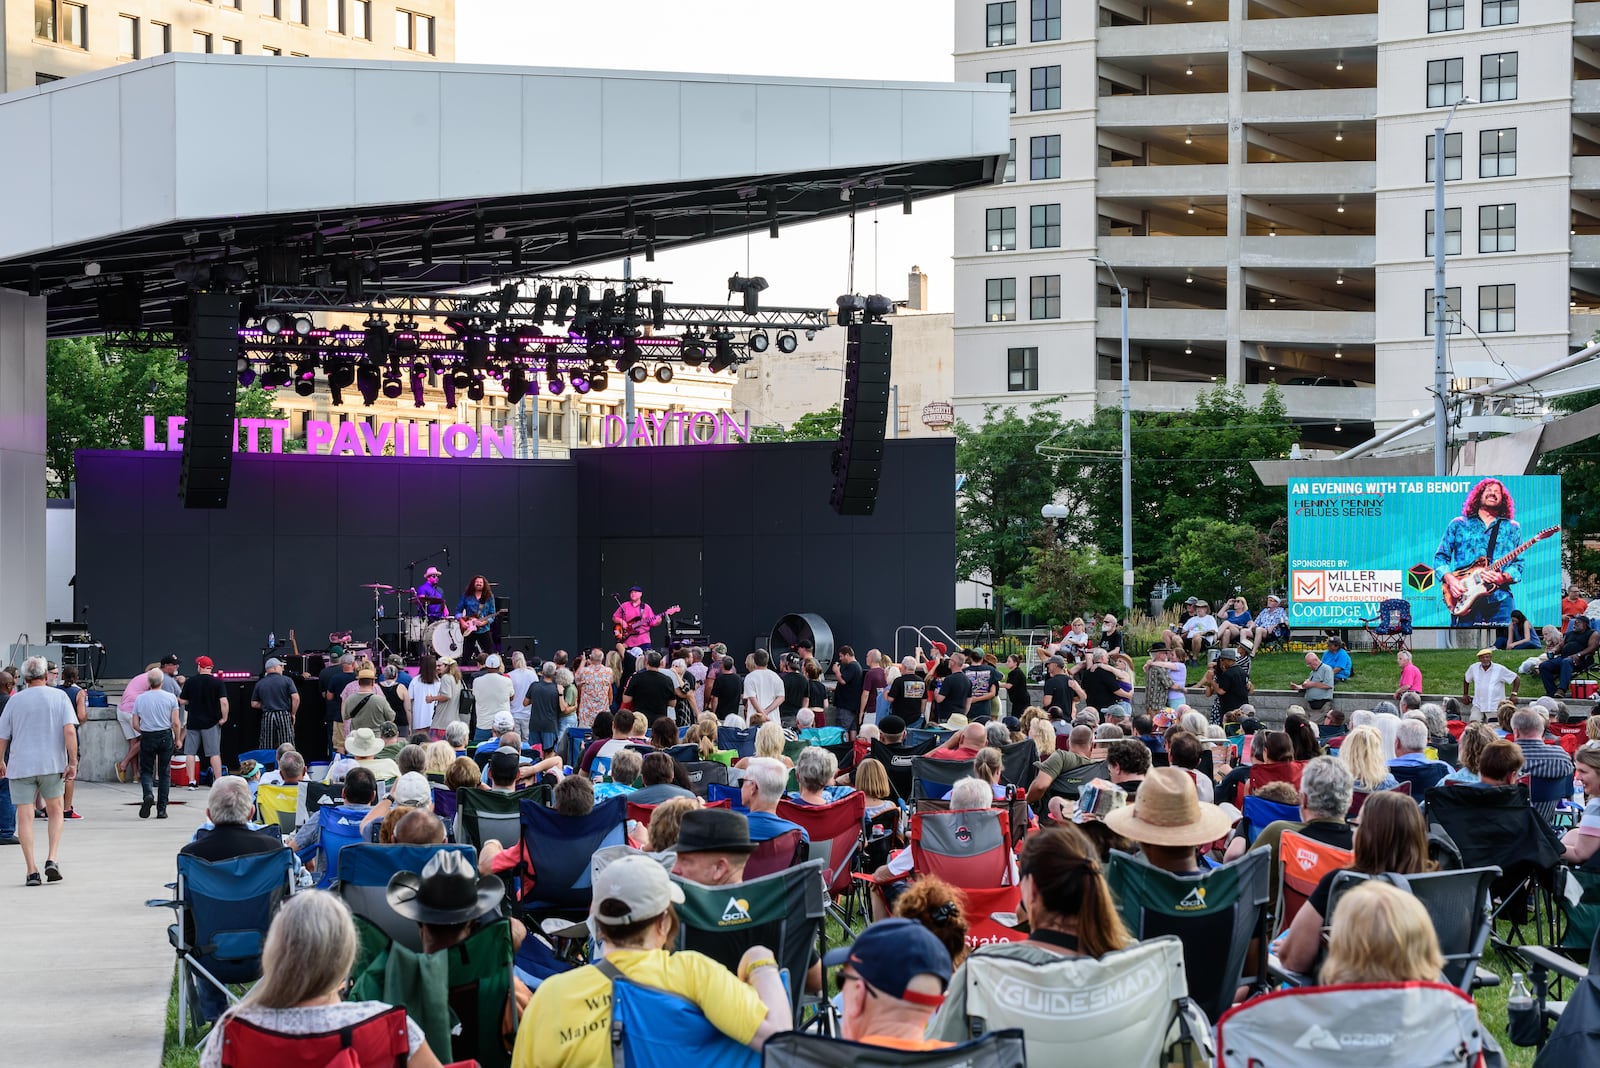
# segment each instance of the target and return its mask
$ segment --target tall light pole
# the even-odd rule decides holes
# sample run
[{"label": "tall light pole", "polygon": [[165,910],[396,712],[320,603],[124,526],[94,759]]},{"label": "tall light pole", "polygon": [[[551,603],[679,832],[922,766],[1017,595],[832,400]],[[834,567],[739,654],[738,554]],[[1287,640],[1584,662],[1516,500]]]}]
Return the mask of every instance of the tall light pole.
[{"label": "tall light pole", "polygon": [[1090,257],[1091,261],[1106,268],[1120,294],[1121,306],[1121,505],[1123,590],[1124,620],[1132,618],[1134,574],[1132,560],[1131,493],[1131,454],[1129,358],[1129,296],[1127,288],[1122,286],[1111,265],[1101,257]]},{"label": "tall light pole", "polygon": [[1452,104],[1443,123],[1435,129],[1434,144],[1434,364],[1435,391],[1434,412],[1434,474],[1439,478],[1448,474],[1448,379],[1446,330],[1447,326],[1446,255],[1446,225],[1445,208],[1446,134],[1457,108],[1464,103],[1477,103],[1471,96],[1463,96]]}]

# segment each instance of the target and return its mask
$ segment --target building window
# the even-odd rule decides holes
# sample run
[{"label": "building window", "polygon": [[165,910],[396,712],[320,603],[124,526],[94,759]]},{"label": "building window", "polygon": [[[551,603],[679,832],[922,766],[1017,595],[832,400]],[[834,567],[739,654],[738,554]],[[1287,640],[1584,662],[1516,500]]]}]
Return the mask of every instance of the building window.
[{"label": "building window", "polygon": [[1036,391],[1038,387],[1038,349],[1034,347],[1008,349],[1007,359],[1008,391]]},{"label": "building window", "polygon": [[223,43],[222,52],[226,54],[231,54],[238,55],[242,54],[242,41],[230,38],[223,38]]},{"label": "building window", "polygon": [[1030,280],[1030,319],[1060,319],[1060,275],[1049,276],[1033,276]]},{"label": "building window", "polygon": [[357,38],[371,40],[371,5],[370,0],[350,0],[351,27],[350,35]]},{"label": "building window", "polygon": [[990,84],[1004,84],[1008,86],[1010,94],[1009,103],[1010,113],[1015,115],[1017,107],[1016,70],[987,72],[986,81]]},{"label": "building window", "polygon": [[1062,31],[1061,22],[1061,0],[1032,0],[1031,40],[1035,42],[1060,40]]},{"label": "building window", "polygon": [[64,0],[34,0],[34,34],[37,39],[87,50],[86,30],[88,25],[85,5]]},{"label": "building window", "polygon": [[396,16],[396,43],[398,47],[428,54],[434,54],[434,17],[397,9]]},{"label": "building window", "polygon": [[1016,3],[1012,0],[1004,2],[987,3],[986,8],[986,48],[1016,44]]},{"label": "building window", "polygon": [[1509,101],[1517,99],[1518,52],[1508,52],[1483,55],[1480,61],[1480,95],[1478,99],[1482,102]]},{"label": "building window", "polygon": [[1515,176],[1517,172],[1517,131],[1514,127],[1505,129],[1485,130],[1480,132],[1480,177],[1494,177]]},{"label": "building window", "polygon": [[1031,155],[1031,163],[1030,176],[1032,180],[1054,179],[1060,177],[1060,135],[1035,136],[1030,139]]},{"label": "building window", "polygon": [[345,24],[344,19],[344,0],[327,0],[327,31],[333,33],[343,33]]},{"label": "building window", "polygon": [[[1447,208],[1445,224],[1446,235],[1445,250],[1446,255],[1459,255],[1461,251],[1461,208]],[[1426,209],[1425,214],[1425,255],[1430,257],[1434,255],[1435,214],[1433,209]]]},{"label": "building window", "polygon": [[989,252],[1011,251],[1016,249],[1016,212],[1014,207],[986,209],[986,247]]},{"label": "building window", "polygon": [[[1462,175],[1462,133],[1447,133],[1445,139],[1445,181],[1461,180]],[[1425,136],[1425,181],[1432,183],[1435,179],[1435,134],[1430,134]]]},{"label": "building window", "polygon": [[308,25],[308,20],[306,0],[281,0],[282,17],[285,21],[301,25]]},{"label": "building window", "polygon": [[986,322],[1008,322],[1016,320],[1016,283],[1014,278],[986,279]]},{"label": "building window", "polygon": [[1016,139],[1012,137],[1009,141],[1009,150],[1002,177],[1002,183],[1012,183],[1016,181]]},{"label": "building window", "polygon": [[192,50],[196,53],[211,53],[213,49],[212,34],[202,31],[192,31]]},{"label": "building window", "polygon": [[281,56],[282,52],[280,48],[264,45],[261,50],[263,55],[270,56]]},{"label": "building window", "polygon": [[1052,66],[1031,68],[1031,93],[1030,110],[1035,111],[1053,110],[1061,108],[1061,66]]},{"label": "building window", "polygon": [[1515,303],[1516,299],[1516,286],[1512,284],[1478,286],[1478,329],[1480,333],[1516,331]]},{"label": "building window", "polygon": [[43,86],[62,79],[62,76],[50,74],[42,72],[36,72],[35,77],[35,86]]},{"label": "building window", "polygon": [[170,24],[158,22],[151,22],[152,32],[156,39],[157,54],[166,54],[172,52],[172,30]]},{"label": "building window", "polygon": [[241,9],[241,0],[216,0],[217,6],[236,10]]},{"label": "building window", "polygon": [[1448,107],[1460,100],[1464,94],[1464,61],[1459,58],[1427,61],[1427,108]]},{"label": "building window", "polygon": [[140,58],[140,27],[138,17],[123,14],[118,17],[118,56],[134,59]]},{"label": "building window", "polygon": [[[1461,301],[1462,291],[1460,287],[1446,287],[1446,334],[1460,334],[1462,328],[1461,311]],[[1424,320],[1425,324],[1424,335],[1433,337],[1435,316],[1434,299],[1434,289],[1430,287],[1425,292]]]},{"label": "building window", "polygon": [[564,440],[564,411],[559,406],[561,402],[547,402],[542,404],[539,413],[539,437],[543,439],[558,441]]},{"label": "building window", "polygon": [[1516,250],[1516,204],[1500,204],[1496,205],[1480,205],[1479,212],[1479,253],[1511,252]]},{"label": "building window", "polygon": [[1453,30],[1461,30],[1464,26],[1464,14],[1465,0],[1428,0],[1428,32],[1432,33]]},{"label": "building window", "polygon": [[1486,27],[1515,24],[1519,22],[1519,0],[1484,0],[1482,7],[1482,25]]},{"label": "building window", "polygon": [[1061,243],[1060,218],[1060,203],[1032,205],[1030,209],[1030,248],[1058,248]]}]

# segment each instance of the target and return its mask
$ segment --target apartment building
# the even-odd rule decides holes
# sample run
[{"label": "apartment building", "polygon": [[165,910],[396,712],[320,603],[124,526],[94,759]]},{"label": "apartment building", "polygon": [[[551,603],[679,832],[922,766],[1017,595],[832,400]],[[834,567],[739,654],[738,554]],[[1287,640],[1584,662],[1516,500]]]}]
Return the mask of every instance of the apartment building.
[{"label": "apartment building", "polygon": [[8,92],[167,52],[309,56],[325,58],[455,60],[454,0],[226,0],[0,0],[0,25],[3,29],[0,89]]},{"label": "apartment building", "polygon": [[1130,292],[1130,374],[1135,408],[1180,409],[1213,382],[1242,384],[1252,393],[1276,382],[1311,441],[1342,445],[1431,406],[1434,131],[1461,98],[1444,141],[1449,352],[1455,379],[1474,383],[1550,363],[1589,340],[1600,312],[1600,3],[1530,0],[957,0],[956,77],[1007,85],[1013,93],[1013,155],[1002,183],[958,196],[956,216],[956,405],[963,418],[976,418],[983,405],[1053,399],[1072,418],[1118,402],[1121,328],[1112,272]]}]

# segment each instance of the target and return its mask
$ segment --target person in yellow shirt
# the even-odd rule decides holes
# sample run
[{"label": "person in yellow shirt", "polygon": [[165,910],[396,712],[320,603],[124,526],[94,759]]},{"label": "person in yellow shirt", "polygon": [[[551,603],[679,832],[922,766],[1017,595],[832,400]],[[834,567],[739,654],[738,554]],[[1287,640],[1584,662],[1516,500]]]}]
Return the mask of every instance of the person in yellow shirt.
[{"label": "person in yellow shirt", "polygon": [[[694,951],[670,952],[666,947],[676,944],[679,922],[674,906],[684,901],[683,893],[657,861],[639,854],[614,861],[595,875],[591,916],[601,956],[632,982],[677,994],[697,1005],[712,1025],[734,1040],[759,1051],[770,1037],[792,1027],[790,1008],[773,950],[753,945],[740,959],[737,977],[713,959]],[[535,992],[518,1028],[511,1068],[610,1068],[613,1059],[610,1042],[611,982],[598,968],[591,965],[547,978]]]}]

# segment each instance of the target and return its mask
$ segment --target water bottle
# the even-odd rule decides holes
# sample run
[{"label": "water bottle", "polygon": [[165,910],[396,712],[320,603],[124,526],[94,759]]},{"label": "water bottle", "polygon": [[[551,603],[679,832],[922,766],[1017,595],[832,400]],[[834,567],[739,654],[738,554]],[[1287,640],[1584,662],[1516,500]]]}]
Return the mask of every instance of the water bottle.
[{"label": "water bottle", "polygon": [[377,609],[377,615],[381,620],[384,616],[384,606],[380,603]]},{"label": "water bottle", "polygon": [[1537,1045],[1542,1037],[1542,1024],[1532,996],[1522,972],[1514,972],[1507,997],[1507,1034],[1510,1041],[1519,1046],[1529,1047]]},{"label": "water bottle", "polygon": [[269,651],[275,649],[276,645],[275,632],[269,631],[269,634],[267,644]]}]

